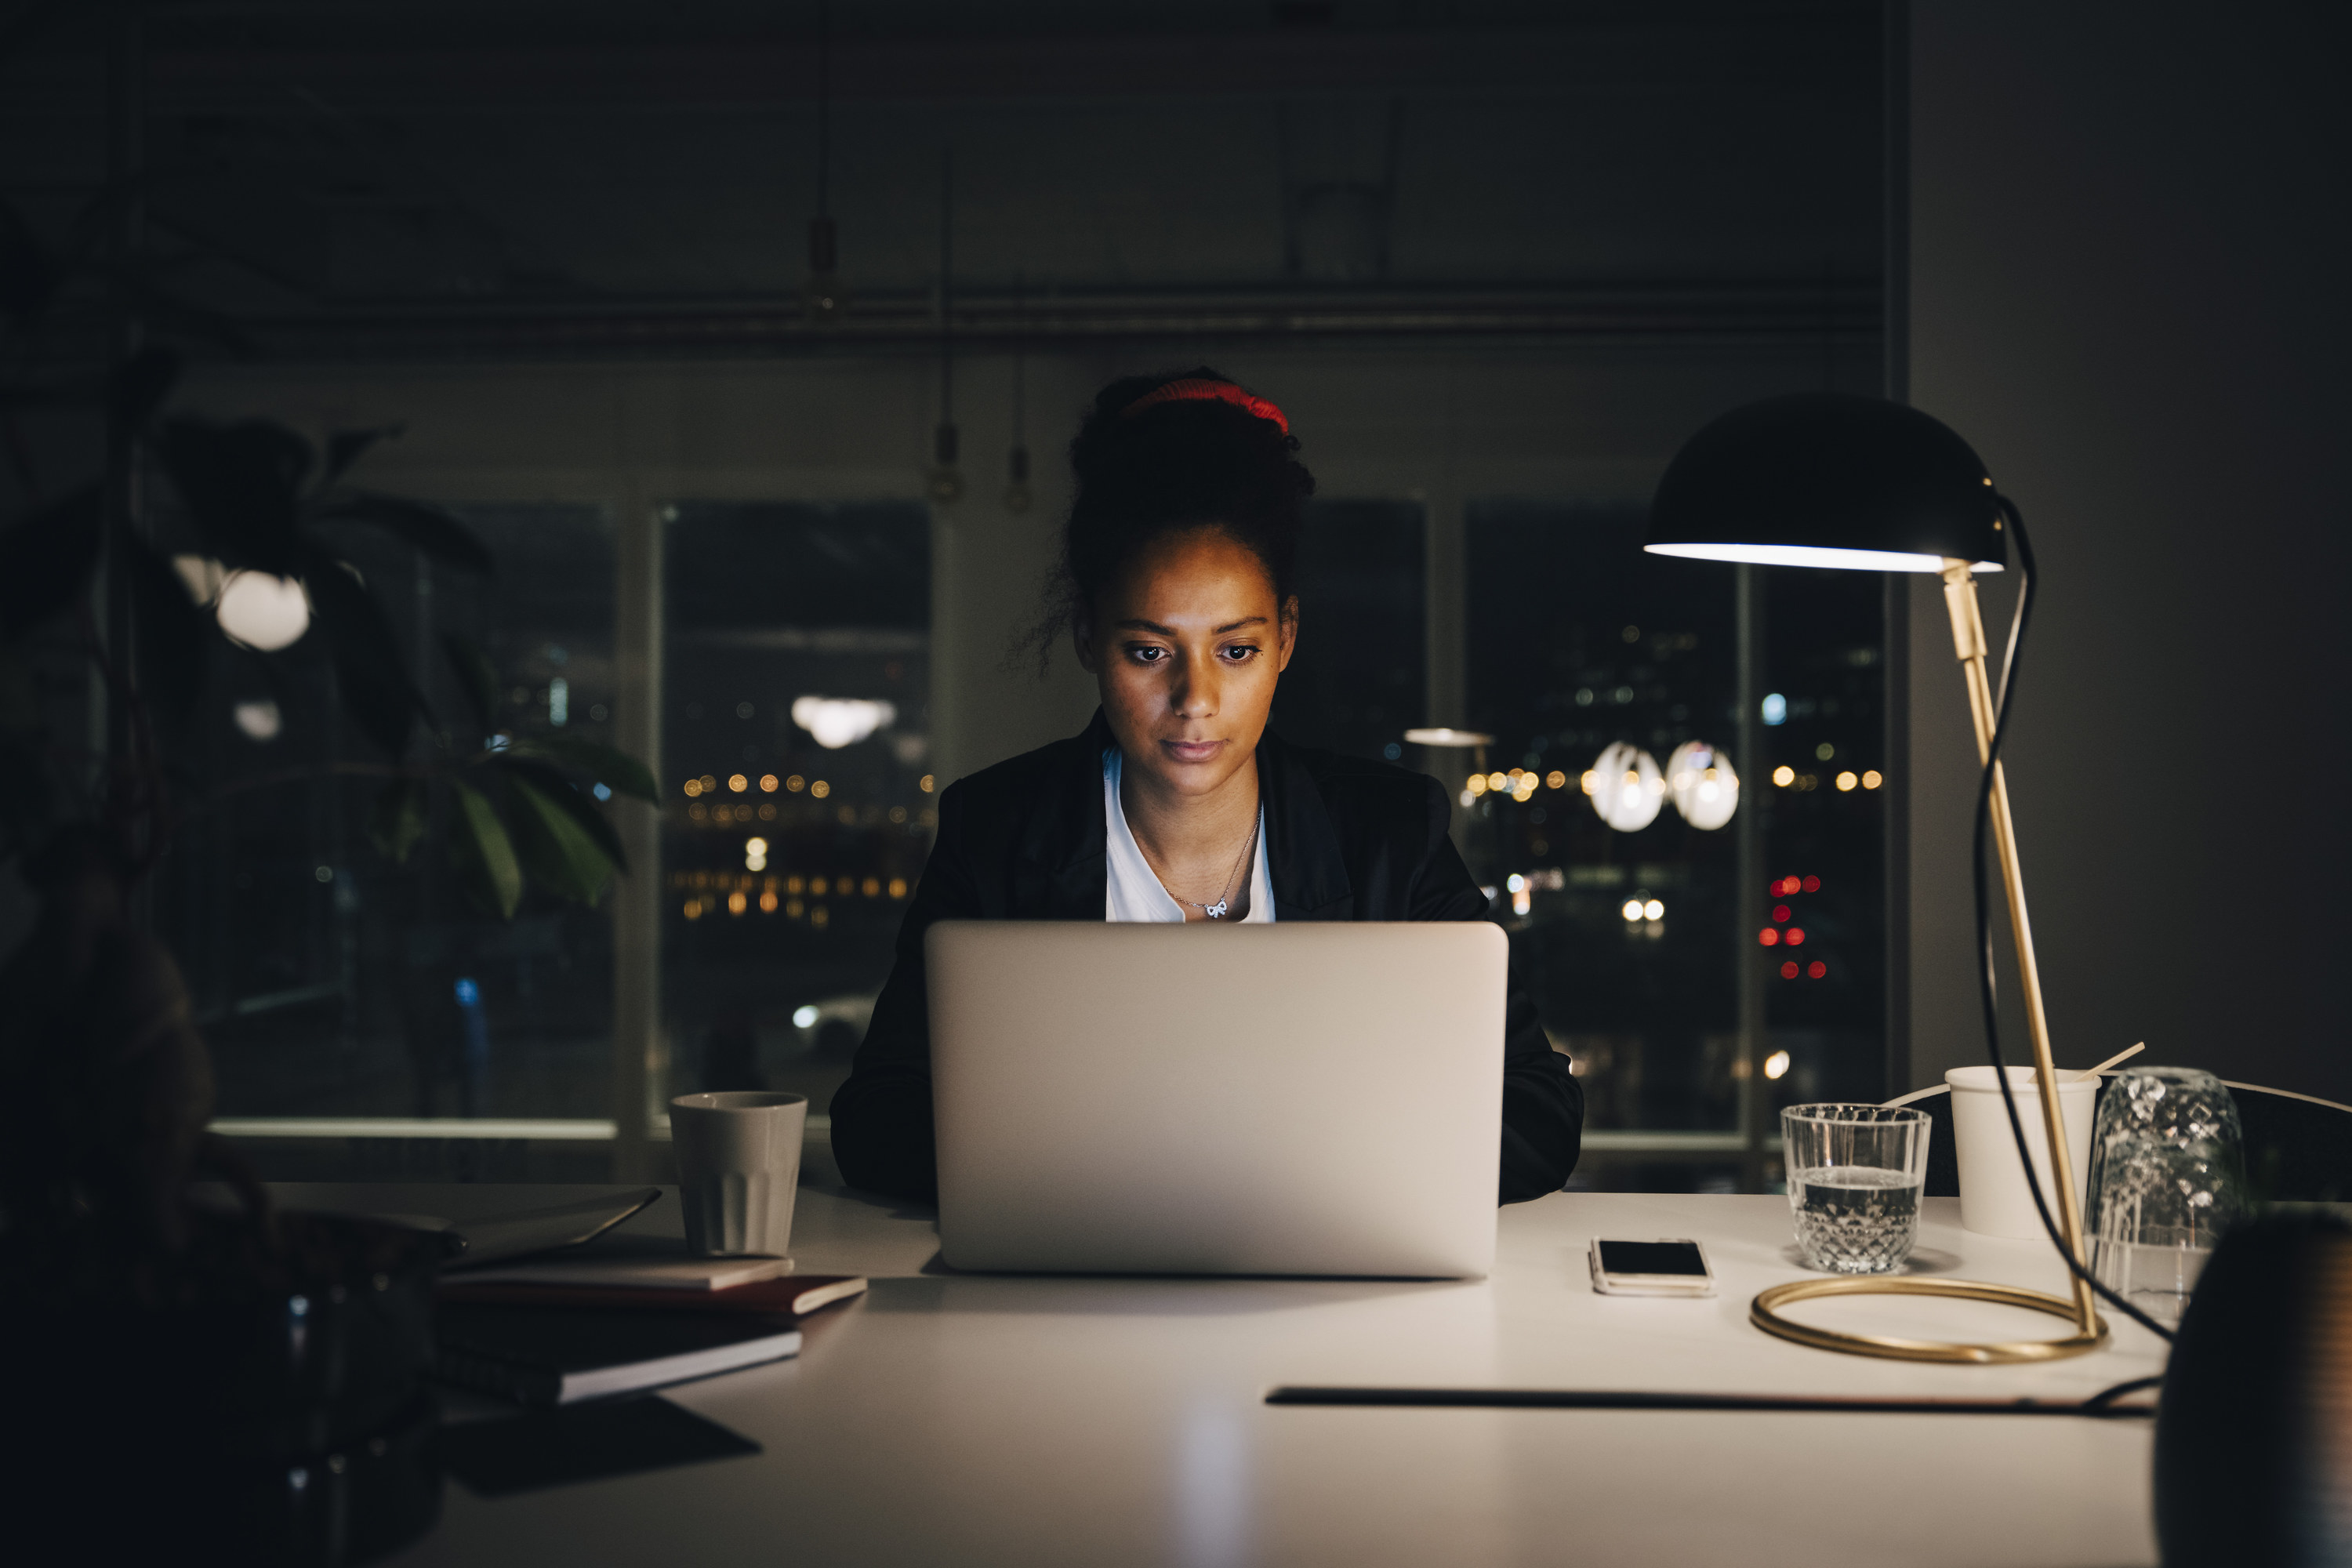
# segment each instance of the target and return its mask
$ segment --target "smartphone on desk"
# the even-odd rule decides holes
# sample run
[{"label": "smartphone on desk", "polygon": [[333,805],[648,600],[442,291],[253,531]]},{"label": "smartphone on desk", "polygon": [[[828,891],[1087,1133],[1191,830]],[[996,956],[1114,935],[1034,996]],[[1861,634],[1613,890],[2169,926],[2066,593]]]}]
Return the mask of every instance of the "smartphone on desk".
[{"label": "smartphone on desk", "polygon": [[1688,1239],[1621,1240],[1593,1237],[1588,1257],[1595,1291],[1605,1294],[1677,1297],[1709,1297],[1715,1294],[1715,1280],[1703,1250],[1696,1241]]}]

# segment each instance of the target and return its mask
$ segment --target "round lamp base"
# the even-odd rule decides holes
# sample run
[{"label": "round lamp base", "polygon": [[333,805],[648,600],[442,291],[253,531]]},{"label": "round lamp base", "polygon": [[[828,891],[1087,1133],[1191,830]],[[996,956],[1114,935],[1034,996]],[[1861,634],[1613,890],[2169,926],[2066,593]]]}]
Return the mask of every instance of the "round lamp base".
[{"label": "round lamp base", "polygon": [[1798,1300],[1852,1295],[1912,1295],[1974,1300],[2042,1312],[2073,1321],[2076,1315],[2073,1301],[2023,1288],[1971,1281],[1881,1276],[1851,1276],[1794,1281],[1765,1289],[1751,1302],[1751,1322],[1766,1332],[1811,1348],[1891,1359],[1950,1363],[1996,1364],[2053,1361],[2087,1352],[2105,1343],[2109,1331],[2103,1318],[2094,1315],[2093,1329],[2056,1339],[1986,1343],[1959,1343],[1851,1333],[1805,1325],[1780,1316],[1778,1309]]}]

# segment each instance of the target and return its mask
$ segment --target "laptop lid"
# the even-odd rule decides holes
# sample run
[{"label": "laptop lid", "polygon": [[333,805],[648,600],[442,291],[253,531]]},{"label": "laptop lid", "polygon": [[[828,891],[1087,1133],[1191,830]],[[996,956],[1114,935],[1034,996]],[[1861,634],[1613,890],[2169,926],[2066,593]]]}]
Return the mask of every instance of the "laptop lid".
[{"label": "laptop lid", "polygon": [[927,932],[942,1256],[949,1267],[978,1270],[1481,1277],[1492,1267],[1497,1194],[1507,938],[1491,922],[1207,924],[949,921]]}]

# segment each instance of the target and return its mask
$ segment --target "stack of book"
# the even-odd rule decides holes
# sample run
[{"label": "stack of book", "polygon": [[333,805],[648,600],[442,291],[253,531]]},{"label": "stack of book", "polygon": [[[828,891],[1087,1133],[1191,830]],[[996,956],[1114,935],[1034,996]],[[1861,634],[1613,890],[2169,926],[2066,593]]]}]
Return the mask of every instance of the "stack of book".
[{"label": "stack of book", "polygon": [[565,1405],[715,1374],[794,1355],[803,1343],[800,1319],[866,1290],[865,1277],[795,1275],[790,1258],[623,1257],[574,1258],[500,1265],[445,1275],[437,1296],[438,1373],[446,1382],[540,1406]]}]

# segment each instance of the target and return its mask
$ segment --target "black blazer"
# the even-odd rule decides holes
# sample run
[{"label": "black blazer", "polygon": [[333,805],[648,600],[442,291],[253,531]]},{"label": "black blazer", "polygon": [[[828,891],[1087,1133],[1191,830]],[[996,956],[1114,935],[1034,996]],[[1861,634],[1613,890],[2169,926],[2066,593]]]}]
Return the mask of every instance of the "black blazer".
[{"label": "black blazer", "polygon": [[[924,936],[941,919],[1102,921],[1108,894],[1100,758],[1114,741],[1099,710],[1087,731],[960,780],[941,795],[937,838],[898,940],[898,955],[848,1078],[831,1103],[833,1151],[849,1184],[926,1203],[937,1199]],[[1287,745],[1268,731],[1256,752],[1276,921],[1465,921],[1486,918],[1487,903],[1448,837],[1449,803],[1437,782],[1397,767]],[[1507,1203],[1560,1189],[1579,1158],[1582,1113],[1581,1089],[1543,1033],[1515,956],[1507,1016],[1500,1197]]]}]

